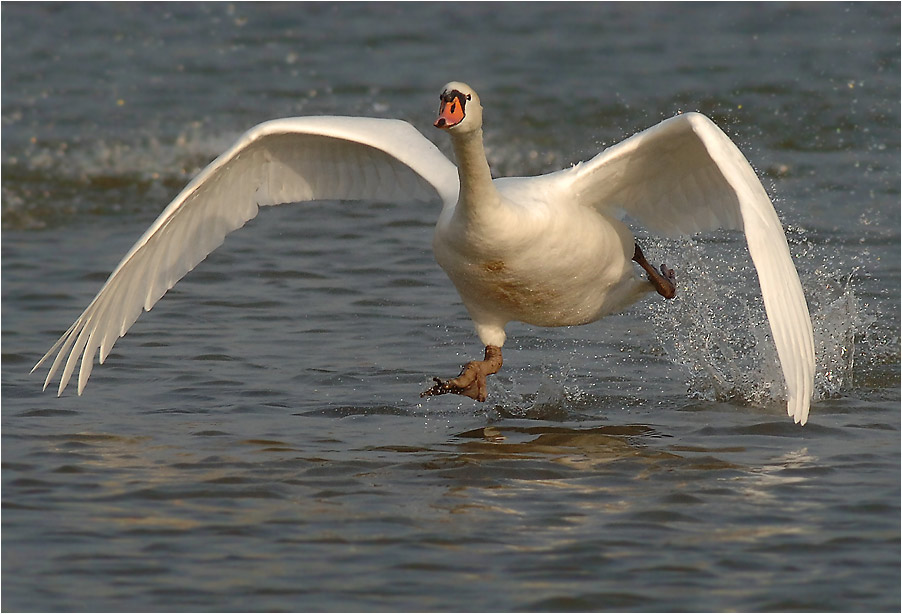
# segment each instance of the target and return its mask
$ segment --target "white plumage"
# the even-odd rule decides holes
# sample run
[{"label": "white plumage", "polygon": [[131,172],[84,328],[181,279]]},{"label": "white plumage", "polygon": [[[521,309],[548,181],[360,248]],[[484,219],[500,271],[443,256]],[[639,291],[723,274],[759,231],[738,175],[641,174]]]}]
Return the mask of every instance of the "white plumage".
[{"label": "white plumage", "polygon": [[482,110],[475,92],[463,83],[449,83],[443,95],[442,112],[459,100],[456,119],[435,123],[451,135],[458,167],[415,129],[404,121],[350,117],[311,117],[274,120],[252,128],[189,183],[127,253],[81,316],[34,367],[53,358],[44,386],[61,370],[58,394],[62,394],[80,361],[78,393],[83,391],[98,351],[100,364],[144,309],[149,310],[173,285],[222,243],[225,236],[256,216],[260,206],[317,200],[441,201],[443,207],[434,236],[435,256],[456,286],[484,344],[499,348],[505,341],[504,325],[513,320],[545,326],[583,324],[627,307],[654,288],[637,274],[633,262],[634,237],[620,220],[624,212],[654,232],[674,237],[719,228],[743,229],[758,276],[771,329],[786,380],[789,415],[802,424],[807,420],[814,373],[813,337],[807,306],[779,219],[755,172],[735,145],[707,117],[694,113],[679,115],[642,132],[569,169],[538,177],[491,179],[482,144]]}]

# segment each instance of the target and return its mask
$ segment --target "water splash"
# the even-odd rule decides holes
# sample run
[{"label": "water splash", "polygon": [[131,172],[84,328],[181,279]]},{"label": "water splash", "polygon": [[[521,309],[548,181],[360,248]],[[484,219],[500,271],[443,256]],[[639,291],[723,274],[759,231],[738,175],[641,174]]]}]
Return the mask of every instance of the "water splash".
[{"label": "water splash", "polygon": [[675,253],[681,262],[667,262],[679,271],[677,298],[670,302],[650,301],[650,309],[654,315],[658,340],[669,357],[686,372],[688,389],[693,396],[706,400],[735,400],[756,405],[762,405],[784,394],[783,379],[766,320],[760,295],[756,297],[757,281],[752,265],[735,256],[736,249],[724,249],[723,244],[679,241],[660,244],[671,259]]},{"label": "water splash", "polygon": [[818,366],[815,376],[815,388],[821,398],[836,396],[844,389],[851,388],[854,383],[854,369],[856,364],[857,344],[863,340],[870,327],[876,322],[876,318],[865,312],[852,287],[853,274],[848,275],[844,284],[831,284],[826,289],[834,296],[822,305],[817,312],[812,314],[814,330],[815,348]]},{"label": "water splash", "polygon": [[[678,255],[678,297],[670,302],[650,301],[658,340],[671,360],[682,367],[687,376],[687,386],[693,396],[705,400],[734,401],[760,406],[782,401],[785,397],[784,380],[761,299],[755,272],[740,237],[719,237],[710,242],[687,241],[661,242],[656,247]],[[853,385],[858,346],[876,320],[858,298],[854,288],[855,270],[842,276],[818,266],[812,273],[802,275],[814,330],[816,364],[815,383],[815,400],[836,396]],[[814,254],[806,252],[800,259],[813,258]]]},{"label": "water splash", "polygon": [[[539,373],[533,373],[531,368],[511,370],[509,374],[497,377],[493,384],[498,388],[497,402],[490,408],[476,410],[484,413],[489,422],[507,418],[562,421],[572,418],[572,412],[584,394],[576,382],[575,372],[570,364],[549,363],[542,362]],[[523,392],[535,387],[535,392]]]}]

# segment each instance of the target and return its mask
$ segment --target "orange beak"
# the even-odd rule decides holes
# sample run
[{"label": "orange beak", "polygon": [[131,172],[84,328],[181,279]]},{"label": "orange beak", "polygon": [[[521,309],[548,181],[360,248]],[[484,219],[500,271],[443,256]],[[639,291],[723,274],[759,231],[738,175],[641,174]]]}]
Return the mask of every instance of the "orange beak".
[{"label": "orange beak", "polygon": [[465,115],[463,106],[457,98],[453,98],[450,100],[442,100],[439,111],[439,115],[434,124],[435,127],[445,129],[451,128],[459,123],[464,119]]}]

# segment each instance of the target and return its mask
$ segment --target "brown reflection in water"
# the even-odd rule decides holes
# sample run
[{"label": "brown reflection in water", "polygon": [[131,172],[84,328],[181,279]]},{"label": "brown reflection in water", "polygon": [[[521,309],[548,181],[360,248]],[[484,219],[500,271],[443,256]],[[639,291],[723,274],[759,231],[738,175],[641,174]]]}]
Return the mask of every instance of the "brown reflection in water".
[{"label": "brown reflection in water", "polygon": [[456,437],[463,440],[454,447],[466,454],[470,461],[509,459],[540,458],[553,461],[573,468],[589,470],[601,464],[633,457],[637,458],[662,460],[679,457],[670,453],[651,449],[636,439],[657,435],[654,430],[645,425],[623,425],[619,426],[604,426],[581,429],[546,426],[526,427],[506,426],[502,427],[490,426],[460,433]]}]

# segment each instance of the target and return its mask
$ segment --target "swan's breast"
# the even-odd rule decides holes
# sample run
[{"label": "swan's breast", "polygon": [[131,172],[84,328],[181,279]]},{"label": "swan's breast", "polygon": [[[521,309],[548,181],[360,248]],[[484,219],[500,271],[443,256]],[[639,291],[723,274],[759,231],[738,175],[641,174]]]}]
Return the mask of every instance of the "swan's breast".
[{"label": "swan's breast", "polygon": [[498,308],[520,320],[556,311],[561,302],[561,292],[557,285],[534,269],[525,271],[511,270],[503,259],[493,259],[485,261],[480,264],[481,273],[480,278],[475,284],[488,301]]},{"label": "swan's breast", "polygon": [[[434,244],[436,258],[456,287],[471,314],[484,313],[503,321],[515,320],[542,326],[558,326],[586,324],[609,312],[607,305],[621,286],[634,284],[635,276],[626,254],[632,255],[632,236],[623,225],[570,202],[556,200],[547,192],[536,190],[526,193],[521,189],[529,183],[521,183],[514,192],[503,190],[504,206],[494,211],[482,212],[476,219],[465,222],[449,217],[437,226]],[[519,196],[519,201],[511,201],[511,195]]]}]

